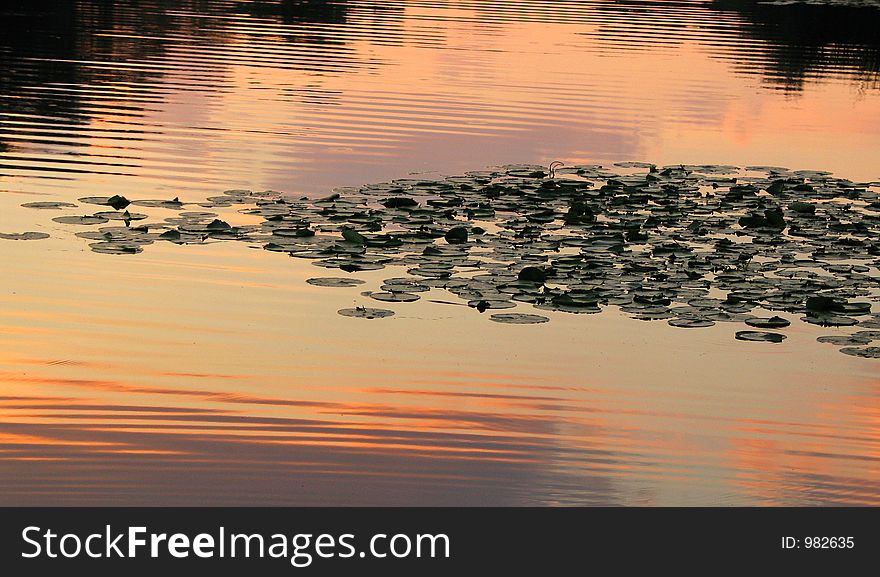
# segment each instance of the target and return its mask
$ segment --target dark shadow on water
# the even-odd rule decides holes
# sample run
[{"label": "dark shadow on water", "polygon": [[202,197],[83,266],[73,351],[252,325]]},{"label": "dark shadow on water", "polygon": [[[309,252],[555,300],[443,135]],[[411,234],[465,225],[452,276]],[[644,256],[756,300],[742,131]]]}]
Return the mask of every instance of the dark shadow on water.
[{"label": "dark shadow on water", "polygon": [[[760,63],[763,73],[769,81],[787,90],[802,90],[806,81],[819,79],[830,73],[845,74],[874,88],[880,87],[880,9],[834,5],[796,4],[777,5],[763,3],[758,0],[714,0],[710,6],[720,11],[736,13],[742,17],[741,36],[761,41],[765,56]],[[750,62],[740,68],[748,68],[754,64]]]},{"label": "dark shadow on water", "polygon": [[236,11],[249,14],[256,17],[277,19],[286,24],[318,23],[333,24],[346,24],[348,9],[347,0],[289,0],[273,1],[257,0],[252,2],[239,2],[236,7]]},{"label": "dark shadow on water", "polygon": [[838,5],[794,4],[770,4],[757,0],[711,0],[705,4],[657,0],[616,0],[595,8],[597,14],[589,14],[589,19],[598,23],[596,35],[606,45],[618,50],[655,50],[679,46],[689,41],[697,43],[714,57],[726,60],[737,73],[765,77],[768,86],[788,91],[802,91],[807,83],[833,76],[844,77],[862,84],[863,89],[880,87],[880,8]]}]

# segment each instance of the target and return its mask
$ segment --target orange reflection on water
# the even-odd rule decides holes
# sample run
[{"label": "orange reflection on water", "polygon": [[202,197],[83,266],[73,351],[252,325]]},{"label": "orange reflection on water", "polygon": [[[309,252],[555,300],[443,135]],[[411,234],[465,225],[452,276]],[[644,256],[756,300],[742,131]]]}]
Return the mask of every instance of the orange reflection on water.
[{"label": "orange reflection on water", "polygon": [[[632,324],[612,311],[586,318],[558,315],[541,327],[494,326],[469,308],[413,303],[388,322],[361,323],[335,315],[339,307],[364,302],[357,289],[317,289],[303,281],[324,274],[307,263],[243,246],[153,246],[141,255],[96,255],[67,228],[19,205],[26,199],[77,201],[81,196],[123,194],[132,199],[177,197],[193,203],[232,187],[326,195],[333,187],[406,177],[414,172],[453,173],[513,162],[609,162],[634,159],[663,163],[769,164],[832,170],[853,180],[877,178],[880,124],[876,77],[858,58],[876,48],[876,27],[853,22],[846,35],[812,51],[797,38],[765,38],[762,14],[700,2],[678,11],[647,4],[634,9],[612,2],[423,3],[333,2],[304,15],[270,2],[257,14],[248,2],[100,3],[83,0],[59,20],[26,6],[7,17],[26,19],[0,41],[0,53],[18,75],[4,75],[0,112],[0,230],[46,230],[51,240],[0,245],[0,446],[0,501],[4,504],[879,504],[877,366],[816,343],[820,328],[793,328],[787,345],[774,349],[736,346],[726,326],[686,336],[662,324]],[[48,26],[39,46],[13,32]],[[217,215],[234,224],[256,221],[232,208]],[[404,270],[360,274],[372,286]],[[159,221],[173,213],[138,207]]]}]

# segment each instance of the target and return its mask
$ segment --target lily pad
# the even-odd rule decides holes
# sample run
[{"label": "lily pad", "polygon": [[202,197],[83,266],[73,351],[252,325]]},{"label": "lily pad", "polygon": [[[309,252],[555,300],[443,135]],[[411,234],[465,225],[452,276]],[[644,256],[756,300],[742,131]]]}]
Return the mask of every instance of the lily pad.
[{"label": "lily pad", "polygon": [[475,308],[480,312],[491,309],[501,309],[514,308],[516,304],[507,300],[487,299],[475,299],[468,302],[468,306]]},{"label": "lily pad", "polygon": [[845,347],[840,349],[840,352],[851,356],[855,356],[865,358],[880,359],[880,347],[871,346],[869,347]]},{"label": "lily pad", "polygon": [[146,219],[148,215],[140,213],[132,213],[127,210],[123,212],[117,212],[105,211],[97,212],[94,216],[108,219],[109,220],[122,220],[133,221]]},{"label": "lily pad", "polygon": [[499,313],[490,315],[490,320],[501,323],[510,324],[538,324],[547,322],[551,319],[540,315],[521,313]]},{"label": "lily pad", "polygon": [[754,318],[745,320],[745,323],[750,326],[758,328],[773,329],[784,328],[790,326],[791,322],[784,318],[778,316],[774,316],[769,318]]},{"label": "lily pad", "polygon": [[831,344],[839,346],[851,346],[866,345],[870,343],[872,339],[866,338],[859,338],[852,335],[833,335],[829,336],[821,336],[817,338],[817,341],[821,343]]},{"label": "lily pad", "polygon": [[353,278],[325,277],[314,277],[306,280],[306,282],[314,286],[338,288],[355,286],[364,284],[364,280]]},{"label": "lily pad", "polygon": [[113,242],[98,242],[89,245],[92,251],[105,254],[114,254],[118,255],[123,254],[134,254],[141,253],[143,250],[142,246],[137,244],[128,244]]},{"label": "lily pad", "polygon": [[413,302],[420,299],[419,295],[405,292],[372,292],[364,296],[367,296],[376,300],[387,302]]},{"label": "lily pad", "polygon": [[107,223],[109,219],[98,216],[92,215],[86,215],[82,216],[66,216],[56,217],[51,220],[63,224],[86,225],[94,225]]},{"label": "lily pad", "polygon": [[37,232],[27,231],[29,232],[17,233],[0,233],[0,239],[11,240],[39,240],[49,238],[49,234],[41,232]]},{"label": "lily pad", "polygon": [[826,327],[838,327],[853,326],[860,322],[856,319],[845,316],[830,314],[813,314],[801,318],[801,320],[808,323]]},{"label": "lily pad", "polygon": [[184,206],[184,203],[179,200],[176,196],[173,200],[162,200],[148,199],[131,201],[131,204],[136,206],[156,208],[162,208],[175,210],[180,209]]},{"label": "lily pad", "polygon": [[35,202],[25,203],[21,205],[22,207],[46,210],[56,210],[64,208],[73,208],[78,205],[69,202],[47,201],[42,201],[40,202]]},{"label": "lily pad", "polygon": [[337,310],[338,314],[349,317],[371,319],[385,318],[395,315],[394,311],[383,309],[364,307],[356,307],[354,308],[348,308]]},{"label": "lily pad", "polygon": [[787,337],[785,335],[777,333],[756,331],[737,331],[734,337],[738,340],[758,342],[763,342],[780,343]]},{"label": "lily pad", "polygon": [[706,319],[697,319],[675,318],[667,321],[668,324],[675,327],[684,328],[704,328],[714,326],[716,322]]}]

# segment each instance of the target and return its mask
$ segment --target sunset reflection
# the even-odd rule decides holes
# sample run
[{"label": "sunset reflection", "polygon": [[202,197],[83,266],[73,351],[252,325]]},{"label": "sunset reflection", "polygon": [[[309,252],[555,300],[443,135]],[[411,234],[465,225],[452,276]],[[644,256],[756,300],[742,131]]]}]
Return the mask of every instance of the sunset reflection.
[{"label": "sunset reflection", "polygon": [[[255,243],[158,244],[139,255],[99,255],[53,218],[60,213],[22,208],[24,202],[122,194],[132,199],[172,199],[196,204],[227,189],[277,190],[294,196],[324,196],[339,187],[424,175],[453,174],[508,163],[716,163],[830,170],[850,180],[877,181],[880,138],[878,10],[819,11],[824,19],[858,18],[851,36],[802,35],[784,23],[813,22],[812,9],[722,1],[688,2],[673,12],[662,2],[194,2],[75,1],[51,15],[39,7],[0,8],[10,30],[0,47],[0,232],[41,230],[52,236],[40,242],[0,241],[0,502],[4,505],[108,504],[153,505],[524,505],[621,504],[706,505],[880,505],[880,376],[876,360],[844,356],[816,341],[828,328],[792,325],[789,348],[736,347],[729,327],[715,326],[687,336],[663,323],[630,322],[613,308],[598,315],[557,315],[545,326],[500,326],[465,306],[414,302],[389,322],[353,322],[336,314],[337,308],[362,305],[361,287],[318,290],[304,280],[323,273],[308,262],[265,251]],[[260,221],[232,206],[215,210],[234,226]],[[407,271],[390,267],[356,275],[374,285]],[[136,208],[159,221],[174,214],[162,208]],[[876,260],[865,275],[877,278]]]}]

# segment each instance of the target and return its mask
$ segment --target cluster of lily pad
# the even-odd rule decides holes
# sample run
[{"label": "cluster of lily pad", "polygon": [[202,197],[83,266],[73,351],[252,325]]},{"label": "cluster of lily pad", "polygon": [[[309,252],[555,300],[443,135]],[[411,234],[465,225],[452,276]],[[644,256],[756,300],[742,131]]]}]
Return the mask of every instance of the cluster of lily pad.
[{"label": "cluster of lily pad", "polygon": [[[663,320],[673,327],[696,329],[727,321],[749,325],[734,336],[743,341],[781,342],[790,320],[772,313],[796,313],[805,322],[828,327],[859,327],[856,333],[819,338],[851,355],[880,358],[880,347],[868,345],[879,338],[880,316],[871,309],[880,294],[880,183],[856,183],[819,171],[792,171],[775,167],[685,166],[658,167],[643,163],[620,163],[611,170],[598,165],[563,167],[513,165],[438,179],[407,179],[338,190],[324,198],[296,198],[270,191],[231,190],[196,204],[178,200],[129,200],[121,196],[81,198],[80,202],[107,207],[94,213],[56,217],[56,223],[105,226],[76,234],[92,241],[92,251],[130,255],[159,240],[188,245],[229,239],[259,244],[266,250],[310,261],[316,266],[347,273],[403,266],[407,273],[386,279],[379,290],[361,293],[378,302],[410,303],[431,289],[444,289],[478,312],[512,309],[522,302],[542,311],[592,315],[611,305],[641,321]],[[259,225],[232,226],[213,211],[231,207],[263,219]],[[548,322],[547,315],[490,312],[496,322],[527,324]],[[395,314],[391,310],[359,306],[338,311],[343,315],[378,319]],[[308,279],[312,285],[328,287],[361,285],[360,279],[335,276]],[[147,224],[137,207],[170,209],[176,213],[162,222]],[[23,205],[35,208],[72,208],[46,202]]]}]

